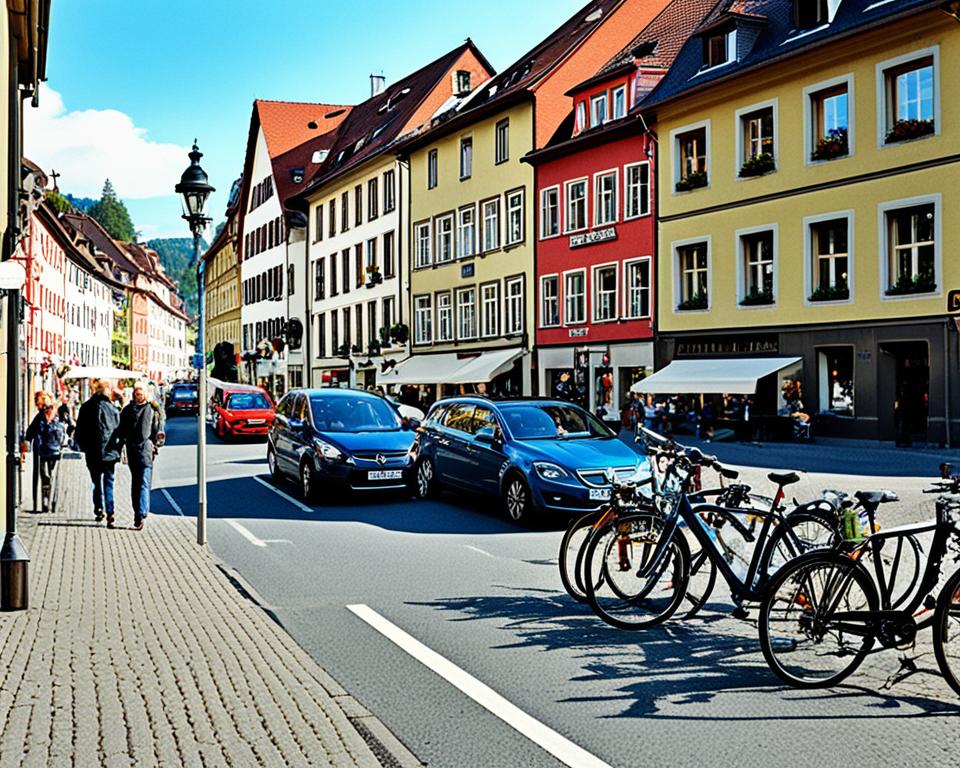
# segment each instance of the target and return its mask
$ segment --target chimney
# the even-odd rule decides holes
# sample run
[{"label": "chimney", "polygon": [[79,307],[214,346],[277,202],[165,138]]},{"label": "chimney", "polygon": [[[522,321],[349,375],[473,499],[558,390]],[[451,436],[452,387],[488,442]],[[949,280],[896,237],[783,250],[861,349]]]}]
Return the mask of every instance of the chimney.
[{"label": "chimney", "polygon": [[370,77],[371,93],[371,98],[383,93],[385,89],[386,80],[383,74],[376,75],[371,73]]}]

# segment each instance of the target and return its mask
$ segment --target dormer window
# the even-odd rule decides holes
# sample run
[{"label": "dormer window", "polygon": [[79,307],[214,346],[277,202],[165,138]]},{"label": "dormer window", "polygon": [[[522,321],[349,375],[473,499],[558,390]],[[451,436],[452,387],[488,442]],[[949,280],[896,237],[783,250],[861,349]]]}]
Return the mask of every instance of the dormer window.
[{"label": "dormer window", "polygon": [[616,120],[625,117],[627,109],[626,104],[626,86],[620,86],[613,91],[613,119]]},{"label": "dormer window", "polygon": [[830,23],[830,6],[839,4],[837,2],[831,3],[827,0],[794,0],[794,12],[795,28],[800,31],[813,29]]},{"label": "dormer window", "polygon": [[457,70],[455,73],[455,95],[460,96],[470,93],[471,89],[471,73],[466,70]]},{"label": "dormer window", "polygon": [[710,32],[704,39],[704,69],[707,69],[724,65],[736,59],[736,28],[727,28],[726,30]]},{"label": "dormer window", "polygon": [[606,120],[607,114],[607,95],[604,93],[591,98],[591,127],[594,128],[603,125]]},{"label": "dormer window", "polygon": [[586,129],[586,103],[582,101],[576,105],[576,132],[579,133]]}]

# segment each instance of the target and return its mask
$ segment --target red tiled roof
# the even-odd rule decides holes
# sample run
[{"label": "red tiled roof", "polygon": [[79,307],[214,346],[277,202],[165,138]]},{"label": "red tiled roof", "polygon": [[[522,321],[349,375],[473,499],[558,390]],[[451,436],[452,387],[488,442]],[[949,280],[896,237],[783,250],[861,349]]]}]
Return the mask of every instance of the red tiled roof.
[{"label": "red tiled roof", "polygon": [[348,106],[264,100],[256,100],[255,104],[266,141],[269,155],[275,157],[282,154],[316,136],[324,134],[338,127],[352,109]]}]

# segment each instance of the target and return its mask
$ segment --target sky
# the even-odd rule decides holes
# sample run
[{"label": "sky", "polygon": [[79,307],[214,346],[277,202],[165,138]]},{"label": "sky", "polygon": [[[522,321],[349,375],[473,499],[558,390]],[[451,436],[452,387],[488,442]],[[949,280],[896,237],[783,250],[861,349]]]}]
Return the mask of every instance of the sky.
[{"label": "sky", "polygon": [[382,72],[392,83],[471,38],[498,71],[508,66],[586,3],[582,0],[486,0],[466,13],[448,0],[147,0],[53,0],[46,83],[42,86],[39,108],[26,111],[24,135],[26,154],[48,172],[57,170],[60,191],[97,199],[107,176],[130,211],[142,239],[189,235],[173,187],[188,164],[187,151],[195,137],[204,156],[201,162],[216,190],[208,209],[215,223],[222,220],[230,185],[240,174],[254,98],[350,104],[369,98],[369,74]]}]

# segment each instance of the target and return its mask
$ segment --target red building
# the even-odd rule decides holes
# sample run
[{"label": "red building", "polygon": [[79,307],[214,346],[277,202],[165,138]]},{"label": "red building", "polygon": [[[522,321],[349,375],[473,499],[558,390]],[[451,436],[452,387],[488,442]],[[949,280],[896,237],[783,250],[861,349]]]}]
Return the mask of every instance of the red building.
[{"label": "red building", "polygon": [[641,113],[643,97],[658,83],[692,31],[715,3],[711,0],[674,0],[624,49],[593,76],[567,93],[573,110],[544,149],[528,154],[525,160],[535,166],[538,209],[536,262],[537,288],[536,363],[539,391],[546,395],[562,394],[614,420],[632,384],[652,371],[656,266],[655,168],[656,140]]}]

